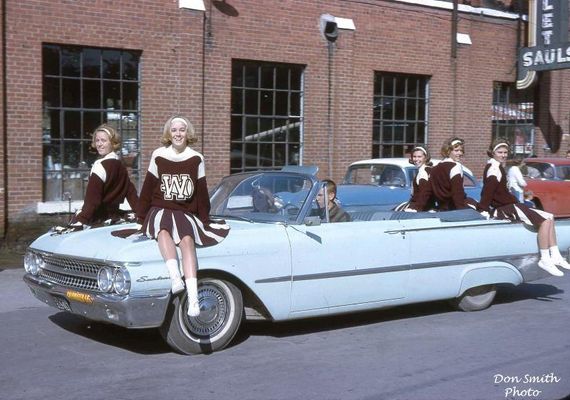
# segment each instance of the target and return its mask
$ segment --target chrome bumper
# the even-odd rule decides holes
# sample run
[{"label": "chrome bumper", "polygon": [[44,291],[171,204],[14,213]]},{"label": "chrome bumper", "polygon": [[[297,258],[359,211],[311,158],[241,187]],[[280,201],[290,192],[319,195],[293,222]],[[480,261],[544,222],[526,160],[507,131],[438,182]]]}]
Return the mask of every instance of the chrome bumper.
[{"label": "chrome bumper", "polygon": [[163,295],[139,297],[130,295],[123,296],[107,293],[96,293],[68,288],[49,282],[42,278],[27,273],[23,279],[35,297],[50,306],[96,321],[101,321],[128,328],[151,328],[161,326],[164,320],[170,299],[170,294]]}]

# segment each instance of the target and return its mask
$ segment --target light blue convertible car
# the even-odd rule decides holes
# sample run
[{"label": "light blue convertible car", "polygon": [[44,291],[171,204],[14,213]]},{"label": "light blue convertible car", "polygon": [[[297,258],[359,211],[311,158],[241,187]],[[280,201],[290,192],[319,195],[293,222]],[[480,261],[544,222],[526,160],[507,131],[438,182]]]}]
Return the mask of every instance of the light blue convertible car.
[{"label": "light blue convertible car", "polygon": [[[104,227],[66,234],[46,233],[31,244],[25,257],[25,282],[39,300],[59,309],[91,319],[130,328],[157,328],[172,348],[183,354],[206,353],[222,349],[231,342],[243,319],[279,321],[354,312],[443,299],[449,299],[458,308],[465,311],[480,310],[489,307],[495,296],[498,284],[517,284],[541,278],[545,273],[537,267],[536,234],[517,223],[482,219],[477,212],[456,211],[441,213],[394,213],[369,206],[346,206],[354,221],[342,223],[328,223],[316,204],[315,198],[321,186],[313,170],[286,169],[281,171],[243,173],[226,177],[211,193],[212,215],[226,220],[232,227],[229,235],[220,245],[198,249],[200,316],[187,318],[185,293],[171,297],[168,273],[155,242],[137,233],[125,239],[110,235],[113,230],[134,227],[128,224]],[[559,248],[567,249],[570,245],[570,220],[558,220]]]}]

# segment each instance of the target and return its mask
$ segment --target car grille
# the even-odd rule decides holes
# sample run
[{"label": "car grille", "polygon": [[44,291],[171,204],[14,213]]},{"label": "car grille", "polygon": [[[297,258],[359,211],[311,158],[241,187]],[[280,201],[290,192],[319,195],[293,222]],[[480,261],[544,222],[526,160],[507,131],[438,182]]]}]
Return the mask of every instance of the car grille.
[{"label": "car grille", "polygon": [[91,260],[85,260],[67,257],[52,255],[43,253],[42,255],[45,262],[44,268],[40,269],[40,276],[49,281],[67,287],[92,291],[101,292],[97,284],[97,274],[100,268],[110,265],[103,262],[99,262]]}]

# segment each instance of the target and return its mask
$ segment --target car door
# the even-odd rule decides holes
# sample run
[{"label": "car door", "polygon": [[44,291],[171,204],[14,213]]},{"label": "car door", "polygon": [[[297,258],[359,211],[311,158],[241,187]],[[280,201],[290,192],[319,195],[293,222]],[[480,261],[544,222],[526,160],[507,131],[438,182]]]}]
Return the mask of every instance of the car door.
[{"label": "car door", "polygon": [[339,223],[324,223],[316,226],[298,225],[291,225],[287,229],[291,246],[292,260],[292,290],[291,309],[293,313],[317,314],[332,308],[345,307],[356,309],[372,308],[381,302],[405,297],[409,271],[409,241],[401,235],[385,232],[397,230],[400,225],[399,221],[354,221]]}]

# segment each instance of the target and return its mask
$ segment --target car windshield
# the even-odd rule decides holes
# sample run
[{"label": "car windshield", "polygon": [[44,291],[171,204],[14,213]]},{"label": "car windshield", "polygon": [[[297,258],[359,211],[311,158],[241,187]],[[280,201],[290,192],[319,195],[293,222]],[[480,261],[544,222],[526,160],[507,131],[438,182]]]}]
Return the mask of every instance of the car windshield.
[{"label": "car windshield", "polygon": [[316,180],[302,174],[278,172],[256,172],[233,175],[226,177],[212,190],[210,195],[211,209],[210,213],[215,216],[259,222],[283,222],[290,223],[296,221]]},{"label": "car windshield", "polygon": [[555,179],[555,171],[552,165],[548,163],[528,163],[527,161],[528,175],[530,178],[547,179]]}]

